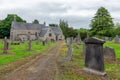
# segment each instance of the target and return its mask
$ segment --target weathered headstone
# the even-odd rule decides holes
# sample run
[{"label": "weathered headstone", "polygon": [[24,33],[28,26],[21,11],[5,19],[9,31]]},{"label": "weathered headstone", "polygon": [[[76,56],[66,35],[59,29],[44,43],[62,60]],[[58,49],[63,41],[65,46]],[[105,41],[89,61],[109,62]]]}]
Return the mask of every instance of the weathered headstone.
[{"label": "weathered headstone", "polygon": [[30,35],[31,35],[29,31],[28,36],[28,49],[30,52],[31,48],[31,42]]},{"label": "weathered headstone", "polygon": [[5,37],[4,40],[4,46],[3,53],[6,54],[8,49],[8,45],[9,45],[7,41],[7,37]]},{"label": "weathered headstone", "polygon": [[45,46],[45,41],[42,41],[42,45]]},{"label": "weathered headstone", "polygon": [[89,38],[89,33],[87,31],[87,38]]},{"label": "weathered headstone", "polygon": [[39,33],[36,32],[35,34],[36,40],[36,45],[38,45],[39,41]]},{"label": "weathered headstone", "polygon": [[116,35],[115,39],[115,43],[120,43],[120,40],[118,35]]},{"label": "weathered headstone", "polygon": [[105,59],[114,60],[115,62],[116,58],[114,49],[107,46],[103,49],[104,57]]},{"label": "weathered headstone", "polygon": [[88,72],[89,72],[99,75],[105,75],[106,73],[104,71],[104,64],[103,49],[103,45],[105,42],[106,41],[96,38],[87,38],[85,41],[85,46],[86,44],[85,48],[86,46],[85,57],[85,66],[84,70]]},{"label": "weathered headstone", "polygon": [[69,60],[71,60],[73,51],[72,44],[73,38],[71,37],[69,38],[67,38],[67,45],[68,49],[67,58]]},{"label": "weathered headstone", "polygon": [[81,54],[85,55],[86,50],[85,43],[83,43],[83,53]]},{"label": "weathered headstone", "polygon": [[81,38],[80,33],[78,33],[77,38],[77,43],[76,41],[77,45],[80,45],[81,41]]}]

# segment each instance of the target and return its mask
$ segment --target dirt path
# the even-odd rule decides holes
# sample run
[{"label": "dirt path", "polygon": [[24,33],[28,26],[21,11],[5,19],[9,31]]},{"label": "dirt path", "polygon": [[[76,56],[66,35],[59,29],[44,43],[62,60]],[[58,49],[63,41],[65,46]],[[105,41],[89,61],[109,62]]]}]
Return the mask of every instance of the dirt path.
[{"label": "dirt path", "polygon": [[55,75],[57,71],[57,67],[56,60],[59,53],[59,49],[61,46],[61,44],[59,43],[54,47],[52,48],[46,53],[42,55],[36,57],[38,58],[36,58],[23,66],[22,66],[6,76],[1,80],[54,80]]}]

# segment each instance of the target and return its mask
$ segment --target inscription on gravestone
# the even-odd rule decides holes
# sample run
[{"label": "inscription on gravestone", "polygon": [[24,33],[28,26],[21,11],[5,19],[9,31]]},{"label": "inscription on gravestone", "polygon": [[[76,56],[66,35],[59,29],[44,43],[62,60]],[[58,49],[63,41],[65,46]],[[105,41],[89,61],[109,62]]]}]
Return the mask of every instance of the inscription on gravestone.
[{"label": "inscription on gravestone", "polygon": [[100,75],[105,75],[104,70],[104,65],[103,50],[103,45],[105,42],[106,41],[96,38],[87,38],[85,41],[85,45],[86,49],[85,54],[85,68],[83,68],[87,71],[91,71],[89,72],[94,73]]}]

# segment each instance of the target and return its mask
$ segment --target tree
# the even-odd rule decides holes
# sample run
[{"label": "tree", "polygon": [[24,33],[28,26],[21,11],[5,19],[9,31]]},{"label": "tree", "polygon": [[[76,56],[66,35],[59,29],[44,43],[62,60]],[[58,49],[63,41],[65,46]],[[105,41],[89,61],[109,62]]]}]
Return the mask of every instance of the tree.
[{"label": "tree", "polygon": [[5,19],[0,21],[0,38],[4,38],[5,36],[9,37],[10,33],[11,24],[14,19],[14,16],[16,16],[16,21],[19,22],[24,22],[24,20],[15,14],[8,14],[6,18]]},{"label": "tree", "polygon": [[115,29],[113,34],[114,38],[117,34],[118,35],[120,36],[120,23],[118,23],[115,25]]},{"label": "tree", "polygon": [[36,18],[33,22],[35,24],[39,24],[39,22]]},{"label": "tree", "polygon": [[81,39],[83,40],[87,37],[87,33],[90,31],[87,29],[81,28],[77,30],[77,33],[80,33]]},{"label": "tree", "polygon": [[90,27],[91,27],[90,31],[92,36],[97,35],[102,36],[106,36],[111,37],[112,35],[112,34],[114,27],[113,19],[108,11],[108,10],[103,7],[100,7],[91,21]]}]

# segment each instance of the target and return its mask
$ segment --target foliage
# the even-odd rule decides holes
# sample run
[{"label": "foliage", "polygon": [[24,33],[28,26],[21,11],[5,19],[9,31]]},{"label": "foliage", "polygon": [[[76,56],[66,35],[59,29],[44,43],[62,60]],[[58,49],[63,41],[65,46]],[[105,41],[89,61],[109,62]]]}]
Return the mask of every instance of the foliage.
[{"label": "foliage", "polygon": [[120,23],[118,23],[115,25],[115,29],[113,34],[115,35],[113,36],[118,35],[120,36]]},{"label": "foliage", "polygon": [[68,22],[63,20],[60,20],[59,26],[60,26],[62,30],[65,37],[65,38],[70,37],[75,37],[77,34],[77,30],[76,30],[71,27],[69,27]]},{"label": "foliage", "polygon": [[87,33],[89,33],[89,30],[87,29],[81,28],[77,30],[78,34],[79,32],[82,40],[83,40],[87,37]]},{"label": "foliage", "polygon": [[16,16],[16,21],[19,22],[24,22],[24,20],[15,14],[8,14],[6,18],[4,20],[0,21],[0,38],[4,38],[5,36],[9,37],[10,33],[11,24],[14,19],[14,16]]},{"label": "foliage", "polygon": [[100,7],[91,21],[90,28],[91,26],[90,32],[91,30],[91,34],[92,36],[97,35],[102,36],[106,36],[110,37],[114,35],[111,34],[113,34],[114,24],[112,20],[113,20],[113,19],[108,11],[108,10],[103,7]]}]

